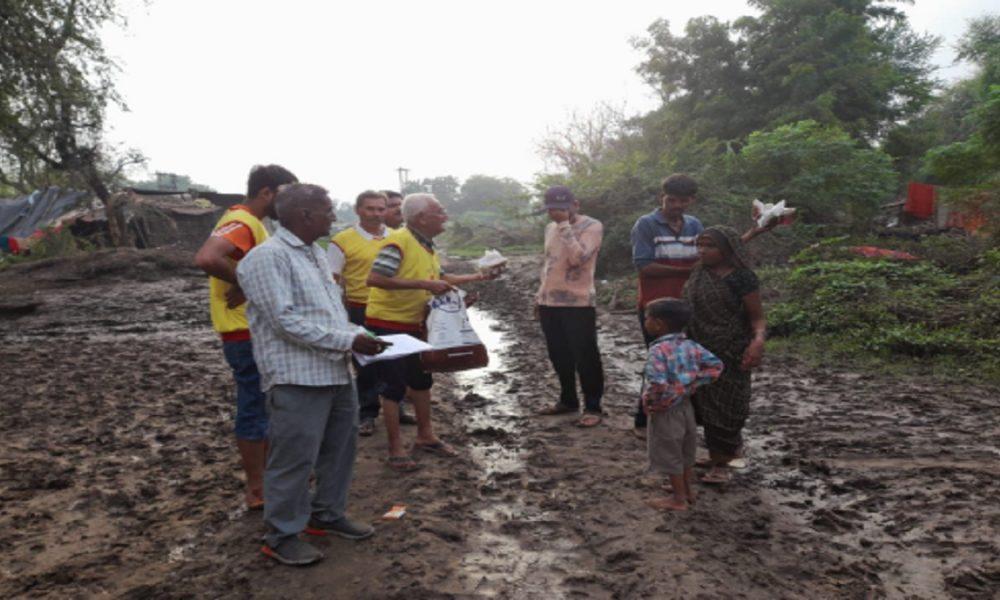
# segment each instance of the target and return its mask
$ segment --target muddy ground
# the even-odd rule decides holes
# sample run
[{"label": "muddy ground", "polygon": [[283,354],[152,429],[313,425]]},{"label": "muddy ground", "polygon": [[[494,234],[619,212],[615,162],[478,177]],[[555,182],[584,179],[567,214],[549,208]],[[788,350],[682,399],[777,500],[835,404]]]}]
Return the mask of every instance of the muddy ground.
[{"label": "muddy ground", "polygon": [[435,415],[442,435],[461,449],[460,459],[420,458],[422,471],[401,477],[384,467],[384,435],[361,439],[351,503],[352,516],[373,521],[395,503],[409,507],[403,520],[376,522],[377,535],[368,541],[319,540],[328,560],[305,570],[277,566],[259,555],[260,514],[243,511],[240,472],[231,437],[231,387],[219,344],[207,321],[205,279],[188,267],[189,257],[162,251],[122,251],[10,268],[0,274],[0,508],[0,596],[168,598],[661,598],[668,597],[825,598],[996,598],[1000,587],[1000,433],[998,389],[983,386],[810,367],[790,356],[771,356],[756,379],[749,433],[749,465],[724,489],[702,487],[697,508],[683,515],[654,513],[642,503],[656,491],[640,484],[645,447],[629,433],[642,352],[634,314],[600,314],[601,338],[608,381],[605,423],[593,430],[577,429],[569,418],[531,416],[556,398],[557,389],[527,297],[535,279],[534,265],[522,260],[502,281],[478,286],[485,296],[475,317],[493,352],[490,368],[438,379]]}]

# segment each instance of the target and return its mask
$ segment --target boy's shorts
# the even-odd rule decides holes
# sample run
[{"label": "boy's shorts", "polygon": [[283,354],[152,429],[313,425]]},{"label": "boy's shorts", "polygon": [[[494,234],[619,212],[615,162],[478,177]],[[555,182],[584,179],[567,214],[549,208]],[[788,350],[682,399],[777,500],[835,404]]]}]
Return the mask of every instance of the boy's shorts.
[{"label": "boy's shorts", "polygon": [[[402,358],[373,363],[377,382],[376,387],[380,396],[396,402],[401,402],[405,399],[407,386],[416,391],[422,391],[431,389],[433,382],[432,375],[424,370],[418,353],[406,356]],[[368,325],[368,329],[377,335],[388,335],[402,333],[413,335],[412,333],[390,330]]]},{"label": "boy's shorts", "polygon": [[688,398],[680,403],[663,412],[650,412],[647,433],[647,445],[649,465],[648,474],[659,476],[681,475],[685,469],[694,466],[697,446],[697,433],[693,406]]},{"label": "boy's shorts", "polygon": [[268,419],[265,396],[260,387],[260,375],[253,356],[252,340],[222,342],[224,355],[232,370],[237,389],[236,394],[237,407],[234,430],[237,438],[250,441],[262,441],[267,439],[268,427]]}]

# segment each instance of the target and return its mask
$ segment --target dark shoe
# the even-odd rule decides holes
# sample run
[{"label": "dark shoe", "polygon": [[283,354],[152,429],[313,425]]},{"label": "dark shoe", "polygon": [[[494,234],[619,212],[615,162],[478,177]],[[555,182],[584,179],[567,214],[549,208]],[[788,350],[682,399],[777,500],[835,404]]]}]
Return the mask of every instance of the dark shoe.
[{"label": "dark shoe", "polygon": [[312,564],[317,562],[324,558],[323,553],[314,546],[295,537],[291,537],[284,540],[273,548],[266,544],[262,545],[261,552],[267,556],[285,565],[296,566],[303,566]]},{"label": "dark shoe", "polygon": [[400,425],[416,425],[417,423],[415,417],[411,415],[406,413],[400,407],[399,419]]},{"label": "dark shoe", "polygon": [[365,419],[360,422],[358,433],[360,436],[367,437],[374,435],[375,425],[373,419]]},{"label": "dark shoe", "polygon": [[356,523],[345,517],[343,517],[335,521],[328,521],[320,519],[316,517],[311,517],[304,531],[309,535],[320,536],[336,535],[347,539],[356,540],[366,539],[374,534],[374,530],[371,526],[366,524]]}]

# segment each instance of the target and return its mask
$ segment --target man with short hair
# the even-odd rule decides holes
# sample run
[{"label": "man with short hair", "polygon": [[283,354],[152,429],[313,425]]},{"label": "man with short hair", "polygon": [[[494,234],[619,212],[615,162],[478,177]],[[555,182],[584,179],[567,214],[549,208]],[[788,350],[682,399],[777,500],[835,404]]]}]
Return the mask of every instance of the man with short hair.
[{"label": "man with short hair", "polygon": [[[364,325],[365,313],[369,292],[367,281],[369,272],[388,230],[383,221],[386,211],[387,197],[381,192],[367,190],[358,195],[355,204],[355,211],[358,216],[358,223],[337,233],[332,239],[327,251],[327,256],[335,280],[344,288],[348,315],[351,322],[359,326]],[[374,365],[362,366],[355,362],[360,421],[359,435],[368,437],[374,433],[374,422],[379,413],[379,400],[376,387],[377,383]]]},{"label": "man with short hair", "polygon": [[[280,226],[272,238],[254,249],[237,267],[238,278],[248,301],[247,317],[255,342],[253,351],[261,372],[262,389],[267,393],[271,429],[264,488],[265,500],[264,519],[268,529],[261,552],[286,565],[305,565],[322,559],[322,552],[297,537],[304,530],[311,535],[337,535],[354,540],[372,536],[372,527],[350,521],[344,513],[355,460],[357,436],[357,399],[348,364],[352,351],[368,355],[380,353],[386,345],[349,321],[324,253],[314,241],[328,234],[336,215],[326,190],[316,185],[293,184],[280,189],[275,200]],[[316,479],[314,497],[309,501],[309,477],[314,471]]]},{"label": "man with short hair", "polygon": [[603,237],[603,227],[600,221],[579,213],[580,204],[567,186],[552,186],[545,192],[544,205],[552,222],[546,227],[543,264],[536,305],[550,360],[558,377],[561,391],[559,401],[541,412],[546,415],[577,413],[581,407],[575,383],[578,373],[584,397],[584,414],[576,423],[582,427],[592,427],[601,423],[601,401],[604,390],[604,377],[597,337],[594,277],[597,257]]},{"label": "man with short hair", "polygon": [[[443,272],[432,239],[442,233],[448,217],[445,210],[432,194],[419,193],[406,195],[400,208],[406,225],[388,235],[372,266],[367,283],[371,287],[366,313],[366,327],[378,335],[404,333],[421,338],[426,337],[424,324],[427,304],[431,297],[450,291],[453,285],[490,279],[494,276],[480,273],[468,275],[450,275]],[[411,455],[404,449],[399,428],[399,403],[406,397],[413,403],[417,422],[417,434],[413,448],[449,458],[457,454],[454,449],[436,436],[431,425],[430,390],[433,384],[432,376],[423,370],[418,353],[403,358],[377,362],[377,376],[381,389],[383,414],[389,443],[388,466],[399,472],[409,472],[418,468]]]},{"label": "man with short hair", "polygon": [[[644,308],[650,302],[659,298],[681,298],[683,288],[698,259],[696,240],[705,228],[698,218],[686,213],[697,197],[698,184],[691,176],[681,173],[675,173],[664,179],[661,185],[660,208],[639,218],[634,225],[631,232],[633,262],[638,271],[638,317],[644,341],[647,347],[653,340],[644,327]],[[647,418],[639,398],[634,416],[634,432],[637,437],[644,438]],[[773,228],[776,222],[764,228],[753,227],[741,236],[746,243],[760,234]]]},{"label": "man with short hair", "polygon": [[398,192],[390,190],[382,190],[387,199],[386,210],[384,216],[384,224],[391,229],[397,229],[401,227],[404,221],[402,216],[401,207],[403,196]]},{"label": "man with short hair", "polygon": [[194,257],[196,265],[209,275],[209,299],[211,320],[214,328],[222,338],[224,355],[233,373],[236,384],[236,402],[235,435],[246,479],[245,500],[248,509],[260,509],[263,504],[263,474],[267,448],[268,423],[264,395],[260,388],[260,377],[253,355],[252,344],[246,318],[244,297],[236,278],[236,266],[250,250],[264,242],[269,237],[261,219],[274,216],[274,199],[279,186],[297,181],[296,176],[282,166],[272,165],[252,167],[248,178],[246,203],[232,206],[224,212],[212,233]]}]

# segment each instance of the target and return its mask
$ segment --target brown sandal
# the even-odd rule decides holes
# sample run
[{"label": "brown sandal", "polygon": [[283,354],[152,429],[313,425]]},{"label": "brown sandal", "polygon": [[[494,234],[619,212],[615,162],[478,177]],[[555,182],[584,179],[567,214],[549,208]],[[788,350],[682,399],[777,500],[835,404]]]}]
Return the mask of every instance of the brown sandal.
[{"label": "brown sandal", "polygon": [[579,411],[577,408],[568,406],[561,403],[557,403],[553,405],[540,410],[538,414],[544,416],[550,416],[566,414],[574,414]]},{"label": "brown sandal", "polygon": [[732,475],[728,469],[720,469],[716,467],[701,477],[700,480],[702,483],[714,485],[723,485],[730,482]]},{"label": "brown sandal", "polygon": [[387,462],[388,466],[394,471],[402,473],[411,472],[418,470],[420,466],[409,456],[389,456]]},{"label": "brown sandal", "polygon": [[442,441],[440,441],[430,444],[424,444],[414,443],[413,448],[417,450],[421,450],[436,455],[449,458],[458,456],[458,452],[451,446]]}]

